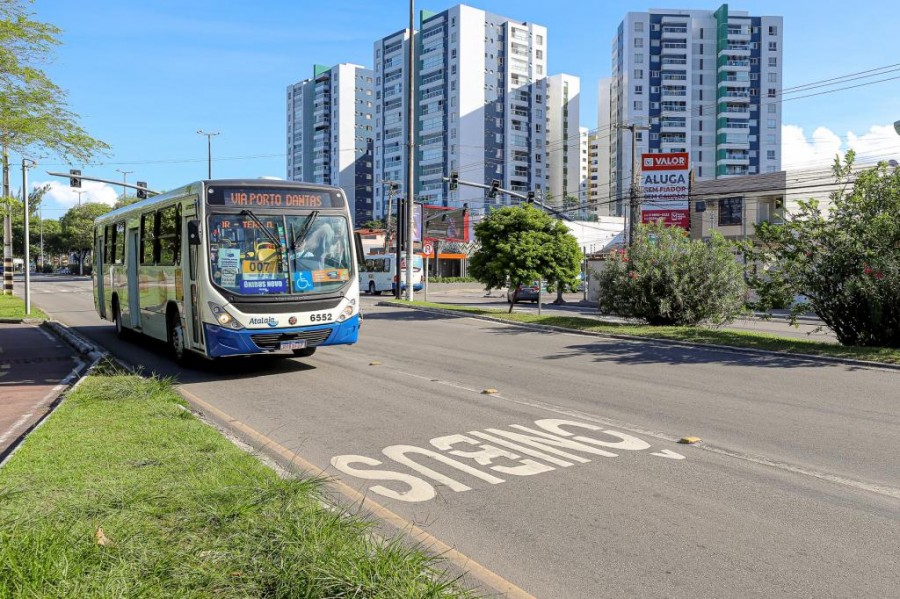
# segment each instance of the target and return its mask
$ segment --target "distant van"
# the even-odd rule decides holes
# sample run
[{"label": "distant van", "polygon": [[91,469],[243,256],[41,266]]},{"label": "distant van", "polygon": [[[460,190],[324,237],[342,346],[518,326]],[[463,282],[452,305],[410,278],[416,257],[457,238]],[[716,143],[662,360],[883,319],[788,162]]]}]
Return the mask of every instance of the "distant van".
[{"label": "distant van", "polygon": [[[392,254],[379,254],[366,256],[364,264],[359,273],[360,292],[367,292],[371,295],[379,295],[383,292],[395,293],[397,281],[396,256]],[[424,276],[423,259],[421,255],[413,255],[413,290],[418,291],[424,288]],[[401,289],[406,290],[405,272],[406,268],[406,258],[401,258]]]}]

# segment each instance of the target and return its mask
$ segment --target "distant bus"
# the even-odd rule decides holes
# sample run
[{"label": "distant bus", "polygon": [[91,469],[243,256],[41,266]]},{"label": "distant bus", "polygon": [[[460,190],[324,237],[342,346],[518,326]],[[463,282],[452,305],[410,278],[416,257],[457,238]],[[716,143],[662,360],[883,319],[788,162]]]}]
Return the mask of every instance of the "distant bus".
[{"label": "distant bus", "polygon": [[234,179],[198,181],[108,213],[95,220],[95,266],[93,272],[95,308],[101,317],[113,321],[120,336],[132,331],[166,342],[176,360],[181,361],[193,354],[208,358],[265,353],[311,356],[318,346],[356,343],[359,329],[359,291],[352,223],[346,198],[339,188],[283,181]]},{"label": "distant bus", "polygon": [[[378,254],[365,256],[364,265],[360,267],[359,280],[359,289],[373,295],[379,295],[385,291],[395,293],[398,275],[396,267],[396,256],[392,254]],[[413,290],[418,291],[424,288],[424,276],[423,259],[421,255],[413,255]],[[404,256],[401,260],[400,284],[402,290],[406,290],[406,260]]]}]

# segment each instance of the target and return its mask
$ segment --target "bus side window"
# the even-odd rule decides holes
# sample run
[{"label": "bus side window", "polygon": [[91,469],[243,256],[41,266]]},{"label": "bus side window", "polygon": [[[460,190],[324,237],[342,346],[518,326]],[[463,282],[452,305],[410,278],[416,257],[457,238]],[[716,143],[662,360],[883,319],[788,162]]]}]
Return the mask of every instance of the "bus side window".
[{"label": "bus side window", "polygon": [[116,264],[124,264],[125,225],[124,221],[115,224],[115,230],[113,238],[115,244],[113,257]]},{"label": "bus side window", "polygon": [[375,269],[375,261],[371,259],[369,259],[365,261],[365,270],[368,272],[373,272]]},{"label": "bus side window", "polygon": [[104,257],[105,265],[108,265],[112,263],[114,259],[114,238],[115,232],[114,225],[106,225],[104,229]]},{"label": "bus side window", "polygon": [[391,272],[391,261],[386,259],[382,261],[382,272]]}]

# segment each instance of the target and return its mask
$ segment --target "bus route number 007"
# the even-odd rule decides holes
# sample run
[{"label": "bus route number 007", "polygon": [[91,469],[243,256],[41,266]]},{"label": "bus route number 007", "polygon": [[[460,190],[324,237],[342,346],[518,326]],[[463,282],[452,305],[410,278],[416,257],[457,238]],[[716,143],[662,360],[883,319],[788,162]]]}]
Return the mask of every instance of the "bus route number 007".
[{"label": "bus route number 007", "polygon": [[329,313],[319,313],[315,314],[310,314],[310,322],[328,322],[333,320],[333,315]]}]

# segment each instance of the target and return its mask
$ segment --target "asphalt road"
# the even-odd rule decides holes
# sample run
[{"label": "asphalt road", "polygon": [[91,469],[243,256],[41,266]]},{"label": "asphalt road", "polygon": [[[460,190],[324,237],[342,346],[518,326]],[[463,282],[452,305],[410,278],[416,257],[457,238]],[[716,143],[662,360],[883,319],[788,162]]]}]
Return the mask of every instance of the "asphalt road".
[{"label": "asphalt road", "polygon": [[[146,370],[176,376],[185,388],[219,410],[351,486],[537,598],[849,596],[898,597],[900,586],[900,443],[900,372],[717,350],[534,331],[496,323],[374,306],[374,298],[364,298],[365,319],[358,345],[323,349],[307,360],[240,359],[198,370],[178,371],[156,343],[117,341],[111,325],[95,317],[88,282],[48,276],[34,281],[34,302],[60,321]],[[703,438],[703,443],[687,447],[674,441],[689,434]]]}]

